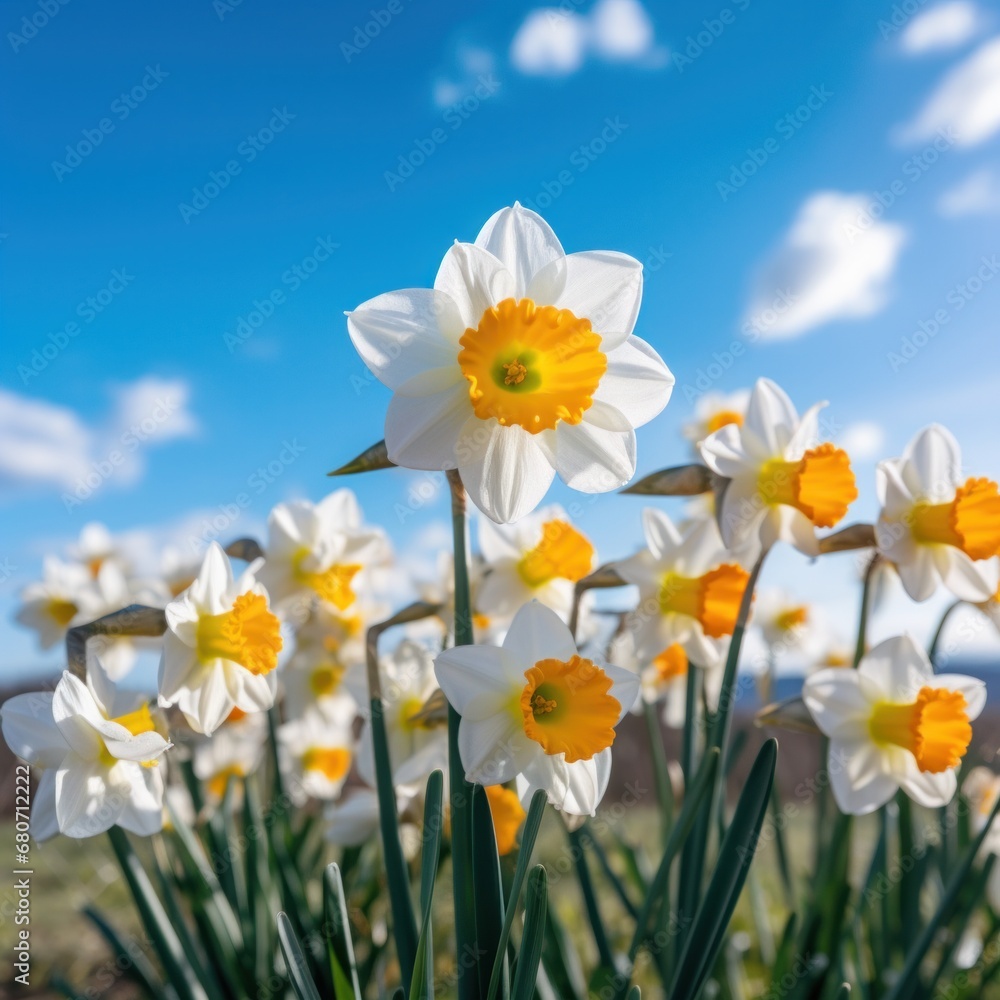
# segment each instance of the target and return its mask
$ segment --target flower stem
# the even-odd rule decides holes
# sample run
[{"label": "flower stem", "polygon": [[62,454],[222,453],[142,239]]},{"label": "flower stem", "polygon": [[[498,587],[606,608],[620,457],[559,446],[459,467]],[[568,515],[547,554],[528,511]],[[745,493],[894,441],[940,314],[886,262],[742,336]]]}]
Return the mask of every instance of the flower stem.
[{"label": "flower stem", "polygon": [[867,628],[870,611],[871,597],[871,591],[875,570],[881,561],[880,555],[876,552],[869,562],[864,574],[860,609],[858,631],[853,666],[856,668],[865,654],[867,645]]},{"label": "flower stem", "polygon": [[956,600],[947,607],[942,615],[928,647],[927,654],[933,669],[936,669],[936,662],[938,651],[944,632],[946,624],[951,616],[964,602],[961,600]]},{"label": "flower stem", "polygon": [[643,707],[652,760],[655,783],[660,810],[662,838],[665,844],[673,823],[673,797],[665,749],[655,704],[644,700]]}]

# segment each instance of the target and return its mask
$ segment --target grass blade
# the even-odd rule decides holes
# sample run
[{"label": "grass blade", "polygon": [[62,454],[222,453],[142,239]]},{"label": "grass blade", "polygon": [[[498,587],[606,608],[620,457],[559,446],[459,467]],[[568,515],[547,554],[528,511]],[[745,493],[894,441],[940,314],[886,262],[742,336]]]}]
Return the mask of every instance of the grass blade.
[{"label": "grass blade", "polygon": [[[475,785],[473,790],[472,817],[473,876],[476,904],[477,938],[479,954],[480,993],[485,996],[489,986],[489,977],[499,954],[499,946],[505,914],[500,866],[494,826],[488,797],[483,786]],[[501,957],[502,967],[501,997],[509,997],[509,971],[505,954]]]},{"label": "grass blade", "polygon": [[286,913],[282,911],[277,916],[278,939],[286,962],[290,982],[299,1000],[321,1000],[320,994],[312,978],[307,961],[295,931]]},{"label": "grass blade", "polygon": [[511,1000],[533,1000],[537,972],[543,944],[545,919],[547,908],[547,881],[545,869],[542,865],[538,865],[532,870],[528,883],[526,900],[524,929],[511,996]]},{"label": "grass blade", "polygon": [[440,848],[443,823],[443,772],[435,769],[428,779],[425,797],[425,813],[421,859],[421,877],[420,894],[422,918],[409,994],[411,1000],[430,1000],[435,996],[434,981],[432,910],[434,887],[440,856]]},{"label": "grass blade", "polygon": [[342,878],[338,865],[332,862],[327,868],[324,875],[324,910],[328,951],[334,988],[334,1000],[363,1000],[357,970]]}]

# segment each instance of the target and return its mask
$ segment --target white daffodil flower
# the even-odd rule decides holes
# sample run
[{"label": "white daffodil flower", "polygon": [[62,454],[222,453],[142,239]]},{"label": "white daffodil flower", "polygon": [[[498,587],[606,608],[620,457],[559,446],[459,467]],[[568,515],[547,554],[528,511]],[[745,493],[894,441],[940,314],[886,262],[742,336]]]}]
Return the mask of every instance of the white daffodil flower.
[{"label": "white daffodil flower", "polygon": [[159,672],[160,705],[177,705],[194,730],[210,736],[236,707],[247,713],[265,710],[273,704],[276,688],[273,673],[282,645],[279,619],[270,611],[266,590],[255,580],[257,561],[234,581],[231,564],[220,546],[214,541],[209,547],[197,579],[179,598],[166,606],[167,627]]},{"label": "white daffodil flower", "polygon": [[[972,806],[971,821],[973,835],[978,835],[988,821],[1000,793],[1000,776],[983,766],[976,766],[969,771],[962,785],[962,792]],[[994,865],[987,882],[986,896],[993,910],[1000,910],[1000,866]],[[982,849],[983,853],[1000,854],[1000,822],[994,821],[984,841]]]},{"label": "white daffodil flower", "polygon": [[125,561],[106,526],[98,522],[90,522],[82,528],[77,542],[67,550],[72,558],[86,566],[92,577],[96,578],[101,567],[109,560],[114,560],[125,570]]},{"label": "white daffodil flower", "polygon": [[730,393],[708,392],[699,397],[695,405],[693,418],[682,425],[682,434],[696,448],[707,437],[723,427],[729,425],[741,426],[744,421],[750,397],[750,390],[743,389]]},{"label": "white daffodil flower", "polygon": [[[379,806],[377,793],[372,787],[351,788],[339,801],[327,803],[324,812],[326,839],[336,845],[344,847],[359,847],[379,836]],[[396,785],[395,789],[400,838],[405,857],[411,861],[419,856],[423,840],[420,826],[423,814],[423,788]]]},{"label": "white daffodil flower", "polygon": [[521,606],[533,599],[551,608],[567,622],[571,612],[575,583],[590,573],[595,563],[595,549],[591,542],[571,524],[564,510],[557,504],[536,512],[511,525],[497,525],[484,519],[480,521],[479,544],[488,569],[478,590],[475,606],[489,612],[490,616],[509,620]]},{"label": "white daffodil flower", "polygon": [[63,641],[69,627],[99,617],[101,604],[92,585],[92,578],[88,569],[77,563],[64,562],[53,556],[46,556],[43,561],[43,580],[29,584],[20,592],[21,605],[15,614],[16,622],[37,633],[41,649],[48,649]]},{"label": "white daffodil flower", "polygon": [[811,610],[808,604],[792,597],[783,591],[775,589],[768,589],[760,592],[757,596],[753,610],[752,621],[761,631],[764,640],[775,654],[789,651],[801,645],[806,637],[811,623]]},{"label": "white daffodil flower", "polygon": [[263,761],[266,744],[269,737],[267,718],[263,712],[247,713],[235,707],[211,736],[198,739],[194,744],[192,752],[192,766],[195,776],[204,783],[209,796],[214,802],[222,799],[230,778],[244,778],[254,773]]},{"label": "white daffodil flower", "polygon": [[679,529],[665,513],[653,508],[643,510],[643,525],[647,547],[631,557],[613,565],[623,579],[639,588],[639,606],[629,617],[627,627],[634,633],[638,659],[650,662],[674,644],[681,646],[689,660],[699,666],[711,668],[721,664],[727,651],[749,575],[724,546],[716,522],[707,518],[688,521]]},{"label": "white daffodil flower", "polygon": [[392,392],[384,433],[390,459],[400,466],[426,470],[457,469],[475,505],[495,522],[516,521],[538,506],[557,472],[569,487],[588,493],[606,492],[626,484],[635,473],[635,428],[653,419],[667,403],[675,379],[653,348],[632,335],[642,293],[642,265],[625,254],[601,250],[566,255],[547,222],[518,204],[495,213],[472,244],[456,242],[443,259],[433,289],[409,289],[378,295],[347,315],[349,334],[364,362]]},{"label": "white daffodil flower", "polygon": [[518,610],[501,647],[479,645],[454,647],[439,654],[436,660],[437,679],[448,700],[462,717],[458,737],[461,759],[469,781],[487,785],[503,784],[518,777],[522,801],[527,801],[536,789],[544,789],[551,804],[571,815],[593,815],[608,785],[615,728],[639,694],[639,679],[633,672],[581,657],[568,628],[555,612],[534,601]]},{"label": "white daffodil flower", "polygon": [[6,701],[0,710],[0,723],[4,737],[13,754],[43,771],[32,804],[31,831],[36,840],[42,841],[60,832],[75,839],[93,836],[118,825],[138,835],[148,835],[162,828],[164,782],[157,765],[159,756],[172,745],[157,731],[148,706],[139,696],[118,691],[98,661],[90,656],[87,684],[66,670],[54,691],[17,695]]},{"label": "white daffodil flower", "polygon": [[[417,715],[437,688],[433,656],[426,647],[406,638],[392,653],[381,658],[379,665],[383,711],[394,781],[402,785],[422,784],[434,768],[446,769],[447,764],[447,734],[443,726],[418,719]],[[358,670],[349,676],[348,681],[365,718],[365,724],[360,737],[357,764],[359,775],[372,787],[376,784],[374,753],[369,724],[370,700],[363,671]]]},{"label": "white daffodil flower", "polygon": [[935,675],[925,654],[907,635],[883,641],[862,658],[857,670],[830,667],[808,676],[803,684],[803,699],[819,729],[830,738],[829,771],[832,790],[842,813],[869,814],[889,800],[901,787],[915,802],[928,807],[943,806],[951,800],[957,787],[957,770],[972,738],[971,721],[978,717],[987,701],[984,682],[958,673]]},{"label": "white daffodil flower", "polygon": [[988,600],[1000,585],[1000,562],[995,558],[1000,550],[1000,493],[996,482],[983,478],[963,478],[960,447],[949,431],[937,424],[925,428],[910,442],[901,458],[880,462],[877,473],[877,489],[882,508],[876,527],[877,544],[882,555],[894,564],[910,598],[921,602],[931,597],[940,582],[960,599],[975,602]]},{"label": "white daffodil flower", "polygon": [[355,602],[359,575],[374,562],[384,559],[388,552],[388,543],[381,529],[363,527],[360,508],[353,491],[340,488],[315,505],[305,500],[279,504],[269,514],[266,557],[258,576],[278,609],[297,599],[318,600],[341,612],[347,611]]},{"label": "white daffodil flower", "polygon": [[339,794],[349,773],[354,755],[352,725],[357,713],[353,699],[346,696],[340,699],[341,713],[336,719],[311,711],[280,726],[277,731],[279,758],[286,780],[286,786],[295,801],[301,804],[308,798],[331,800]]},{"label": "white daffodil flower", "polygon": [[800,418],[785,392],[769,379],[759,379],[753,389],[743,424],[729,423],[708,436],[699,446],[702,458],[712,471],[727,480],[719,518],[723,540],[730,549],[747,549],[752,553],[777,541],[786,541],[807,555],[819,554],[815,528],[830,528],[838,523],[858,494],[847,454],[830,443],[818,444],[818,412],[826,403],[815,404]]}]

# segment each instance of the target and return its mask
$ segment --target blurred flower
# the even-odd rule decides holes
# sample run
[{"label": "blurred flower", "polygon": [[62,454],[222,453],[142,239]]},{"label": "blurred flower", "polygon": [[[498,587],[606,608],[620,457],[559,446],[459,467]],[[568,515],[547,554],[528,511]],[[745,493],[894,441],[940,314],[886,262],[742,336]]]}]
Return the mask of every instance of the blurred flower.
[{"label": "blurred flower", "polygon": [[811,611],[808,604],[796,600],[779,590],[771,589],[759,593],[755,602],[752,622],[759,627],[766,643],[776,651],[786,651],[801,644],[811,624]]},{"label": "blurred flower", "polygon": [[167,627],[159,673],[160,704],[178,706],[193,729],[210,736],[236,706],[247,713],[267,709],[274,702],[275,684],[273,673],[282,644],[279,621],[269,608],[267,593],[254,576],[260,561],[253,563],[234,581],[231,564],[220,546],[214,541],[209,547],[197,579],[180,597],[166,606]]},{"label": "blurred flower", "polygon": [[340,488],[315,505],[307,501],[278,504],[269,514],[266,558],[258,575],[277,607],[281,608],[295,599],[319,600],[343,613],[351,608],[356,599],[359,576],[367,566],[386,557],[389,543],[380,529],[362,527],[361,512],[353,491]]},{"label": "blurred flower", "polygon": [[526,817],[526,813],[516,792],[501,785],[492,785],[485,788],[493,821],[498,854],[504,856],[512,852],[517,846],[517,836]]},{"label": "blurred flower", "polygon": [[534,599],[556,611],[567,622],[571,612],[575,583],[591,572],[595,562],[595,550],[591,542],[571,524],[564,510],[554,504],[511,525],[496,525],[484,519],[480,522],[479,543],[488,570],[479,588],[475,606],[489,611],[490,616],[509,620],[522,605]]},{"label": "blurred flower", "polygon": [[768,547],[776,541],[786,541],[808,555],[819,554],[814,529],[836,526],[858,494],[847,454],[830,443],[818,444],[818,412],[826,403],[813,406],[800,418],[785,392],[769,379],[759,379],[754,386],[743,425],[728,424],[707,437],[700,445],[701,457],[714,472],[729,480],[723,496],[720,523],[722,537],[730,550],[756,543]]},{"label": "blurred flower", "polygon": [[5,740],[14,754],[43,771],[33,799],[30,830],[36,840],[42,841],[60,832],[74,838],[90,837],[118,825],[136,834],[148,835],[162,828],[164,783],[157,766],[159,756],[172,745],[158,731],[147,704],[138,696],[117,690],[98,661],[90,657],[87,684],[66,670],[54,691],[13,696],[0,709],[0,723]]},{"label": "blurred flower", "polygon": [[[410,640],[403,640],[392,653],[381,658],[379,665],[383,710],[394,780],[405,785],[420,783],[436,768],[445,769],[447,762],[447,735],[444,727],[415,718],[437,688],[432,655],[426,648]],[[359,774],[373,788],[376,782],[373,749],[368,719],[370,702],[365,681],[362,691],[357,689],[361,671],[350,678],[356,699],[367,721],[361,735],[357,761]]]},{"label": "blurred flower", "polygon": [[65,639],[66,632],[70,626],[92,619],[92,610],[100,606],[97,594],[91,585],[91,577],[87,568],[79,564],[64,562],[53,556],[46,556],[43,561],[43,580],[26,585],[21,594],[21,606],[15,614],[16,621],[37,633],[40,647],[47,650]]},{"label": "blurred flower", "polygon": [[[427,621],[443,628],[446,637],[454,637],[454,560],[451,552],[441,551],[437,560],[437,580],[419,580],[416,585],[421,600],[429,604],[440,605],[436,617]],[[473,632],[477,641],[491,641],[499,624],[482,606],[479,593],[483,581],[485,567],[482,557],[472,554],[469,565],[469,581],[470,597],[473,610]],[[421,631],[419,622],[410,627],[417,633]]]},{"label": "blurred flower", "polygon": [[[350,847],[360,847],[377,837],[379,828],[379,805],[376,790],[368,787],[351,787],[338,802],[327,803],[324,812],[327,840],[339,846]],[[400,786],[396,785],[396,798],[400,836],[405,856],[411,861],[419,855],[422,842],[420,827],[423,811],[423,789],[417,790],[415,786]]]},{"label": "blurred flower", "polygon": [[[968,772],[962,786],[962,793],[967,798],[972,809],[971,816],[972,833],[977,836],[983,829],[991,814],[1000,793],[1000,776],[983,766],[976,766]],[[1000,911],[1000,866],[995,864],[987,881],[986,896],[994,911]],[[1000,823],[994,821],[983,843],[982,851],[1000,855]]]},{"label": "blurred flower", "polygon": [[635,471],[635,427],[647,423],[667,405],[674,378],[650,345],[632,336],[642,291],[641,263],[624,254],[602,251],[566,255],[551,228],[536,214],[516,204],[493,215],[473,244],[457,243],[446,254],[432,289],[410,289],[378,295],[348,314],[348,328],[355,347],[376,376],[394,392],[386,418],[385,436],[390,459],[403,467],[432,470],[457,468],[474,504],[495,522],[514,522],[538,506],[556,472],[572,488],[591,493],[606,492],[628,483]]},{"label": "blurred flower", "polygon": [[726,550],[714,521],[707,519],[689,521],[679,530],[665,513],[653,508],[643,510],[643,526],[647,547],[631,557],[613,565],[622,578],[639,588],[640,604],[630,617],[628,628],[634,632],[637,657],[647,662],[674,645],[679,645],[694,664],[710,668],[719,664],[727,651],[749,575]]},{"label": "blurred flower", "polygon": [[343,786],[349,772],[353,757],[353,744],[352,725],[357,712],[353,700],[345,696],[340,699],[341,713],[337,719],[311,712],[283,724],[277,731],[279,758],[287,778],[286,785],[295,801],[301,803],[308,797],[326,800],[335,798]]},{"label": "blurred flower", "polygon": [[980,715],[987,697],[984,682],[964,675],[935,675],[925,654],[907,635],[883,641],[862,658],[857,670],[825,669],[806,677],[802,696],[818,727],[830,738],[829,767],[831,786],[840,809],[845,813],[866,814],[887,802],[901,788],[918,803],[928,807],[943,806],[951,800],[957,787],[957,771],[972,738],[971,721]]},{"label": "blurred flower", "polygon": [[458,744],[468,780],[486,785],[503,784],[517,777],[522,803],[537,789],[544,789],[553,805],[573,815],[593,815],[609,780],[614,729],[638,696],[639,680],[632,672],[580,657],[572,636],[557,614],[536,601],[518,610],[501,648],[480,645],[455,647],[437,655],[436,674],[447,699],[462,717]]},{"label": "blurred flower", "polygon": [[707,437],[723,427],[729,425],[741,426],[744,421],[750,396],[750,390],[742,389],[732,393],[708,392],[700,396],[695,405],[694,418],[682,425],[682,433],[692,444],[695,448]]},{"label": "blurred flower", "polygon": [[1000,549],[1000,496],[996,482],[984,478],[963,480],[960,448],[956,440],[944,427],[934,424],[921,431],[908,445],[901,458],[880,462],[877,474],[878,493],[882,508],[875,531],[880,553],[897,567],[903,586],[913,600],[924,601],[933,595],[939,582],[964,601],[986,601],[996,592],[1000,579],[1000,564],[995,557]]},{"label": "blurred flower", "polygon": [[114,559],[125,572],[126,567],[125,562],[110,533],[105,525],[92,521],[82,528],[77,543],[69,547],[69,555],[86,567],[92,577],[96,578],[99,571],[106,561]]},{"label": "blurred flower", "polygon": [[203,782],[210,797],[217,802],[225,793],[227,784],[231,778],[244,778],[254,773],[263,760],[268,734],[267,718],[263,712],[247,713],[235,707],[211,736],[200,739],[195,743],[192,753],[192,765],[195,775]]}]

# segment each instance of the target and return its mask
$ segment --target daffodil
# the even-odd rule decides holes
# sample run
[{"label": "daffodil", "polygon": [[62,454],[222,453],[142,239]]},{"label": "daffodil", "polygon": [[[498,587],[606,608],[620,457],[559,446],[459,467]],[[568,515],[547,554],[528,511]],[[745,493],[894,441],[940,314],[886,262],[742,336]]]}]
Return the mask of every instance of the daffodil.
[{"label": "daffodil", "polygon": [[729,425],[741,426],[744,421],[750,396],[750,391],[744,389],[730,393],[708,392],[699,397],[696,403],[693,418],[682,426],[682,432],[695,448],[707,437],[723,427]]},{"label": "daffodil", "polygon": [[88,569],[77,563],[63,561],[53,556],[46,556],[43,561],[43,580],[28,584],[21,593],[21,605],[14,617],[22,625],[36,632],[41,649],[48,649],[64,640],[68,627],[99,616],[101,605],[91,584],[92,580]]},{"label": "daffodil", "polygon": [[286,784],[296,801],[303,802],[309,797],[328,801],[338,795],[346,780],[354,757],[352,727],[356,712],[352,699],[341,699],[341,705],[344,710],[338,720],[312,711],[285,723],[277,729],[280,762],[286,775]]},{"label": "daffodil", "polygon": [[628,483],[635,471],[635,428],[654,418],[668,402],[674,378],[654,350],[632,334],[642,295],[642,266],[630,256],[603,250],[566,255],[552,230],[541,217],[517,204],[496,213],[484,226],[474,244],[456,243],[445,256],[432,289],[409,289],[387,293],[365,302],[347,317],[350,335],[364,362],[392,392],[384,435],[390,459],[398,465],[425,470],[457,469],[476,506],[496,522],[513,522],[537,507],[557,472],[571,488],[591,493],[606,492]]},{"label": "daffodil", "polygon": [[66,670],[53,692],[22,694],[8,699],[0,709],[0,723],[5,740],[14,754],[43,772],[32,802],[31,831],[36,840],[45,840],[59,832],[74,838],[90,837],[117,825],[137,834],[148,835],[162,828],[164,783],[158,765],[160,755],[172,745],[158,732],[148,705],[138,696],[118,691],[96,658],[90,657],[87,683]]},{"label": "daffodil", "polygon": [[1000,548],[1000,491],[995,480],[963,477],[960,447],[954,437],[944,427],[934,424],[924,429],[911,441],[900,458],[879,463],[876,483],[882,508],[875,531],[880,553],[895,566],[908,595],[916,601],[927,600],[941,583],[963,601],[985,601],[995,593],[1000,582],[997,555]]},{"label": "daffodil", "polygon": [[562,507],[552,505],[510,525],[496,525],[484,519],[480,523],[479,544],[488,569],[477,594],[476,607],[488,610],[491,616],[508,619],[524,604],[534,598],[556,611],[564,620],[568,620],[573,602],[574,584],[594,569],[595,549],[591,542],[571,522]]},{"label": "daffodil", "polygon": [[504,856],[512,852],[517,846],[517,836],[526,817],[526,813],[516,792],[501,785],[492,785],[485,788],[493,821],[498,855]]},{"label": "daffodil", "polygon": [[707,518],[692,520],[677,528],[667,514],[653,508],[642,511],[646,546],[634,556],[613,564],[623,579],[639,588],[639,605],[626,625],[635,635],[637,657],[649,662],[676,644],[683,650],[687,659],[700,666],[710,668],[720,664],[727,650],[749,575],[724,546],[716,522]]},{"label": "daffodil", "polygon": [[776,652],[786,651],[800,645],[808,633],[812,620],[812,612],[808,604],[792,597],[781,590],[762,590],[755,602],[752,620],[754,625],[759,627],[765,642]]},{"label": "daffodil", "polygon": [[254,773],[262,762],[269,734],[267,720],[263,712],[246,712],[235,707],[211,736],[198,739],[192,748],[192,766],[194,773],[204,784],[209,797],[216,802],[222,798],[231,779],[243,779]]},{"label": "daffodil", "polygon": [[942,806],[951,800],[957,787],[957,771],[972,738],[971,722],[981,713],[987,697],[984,682],[958,673],[935,675],[925,653],[907,635],[883,641],[862,658],[857,670],[837,668],[823,669],[805,678],[802,697],[818,727],[830,738],[829,767],[831,786],[840,809],[847,814],[869,813],[888,801],[901,788],[918,803],[927,807]]},{"label": "daffodil", "polygon": [[800,418],[785,392],[769,379],[759,379],[753,389],[743,424],[728,423],[710,435],[699,445],[702,458],[712,471],[727,480],[719,516],[723,540],[730,549],[771,545],[777,540],[786,541],[810,556],[819,553],[815,528],[831,528],[839,522],[858,494],[847,454],[830,442],[818,444],[818,415],[825,402],[812,407]]},{"label": "daffodil", "polygon": [[[976,766],[968,772],[962,785],[962,792],[971,806],[971,823],[973,835],[980,834],[989,819],[1000,793],[1000,776],[984,766]],[[987,882],[986,897],[994,911],[1000,910],[1000,867],[994,865]],[[994,820],[984,840],[982,847],[983,853],[1000,854],[1000,822]]]},{"label": "daffodil", "polygon": [[96,578],[101,567],[109,560],[115,560],[125,570],[124,559],[106,526],[97,522],[90,522],[82,528],[77,542],[68,549],[69,555],[87,568],[92,577]]},{"label": "daffodil", "polygon": [[341,488],[314,505],[306,500],[279,504],[269,514],[265,561],[258,575],[277,607],[281,608],[297,598],[325,603],[341,613],[349,611],[357,597],[357,589],[367,567],[387,554],[388,543],[382,530],[363,527],[360,508],[352,491]]},{"label": "daffodil", "polygon": [[[394,651],[380,659],[379,670],[384,721],[395,782],[404,785],[421,784],[435,767],[444,769],[447,763],[447,733],[442,725],[424,720],[418,715],[436,688],[433,656],[426,647],[405,638]],[[373,787],[376,782],[372,740],[369,725],[369,700],[367,690],[358,690],[359,673],[350,678],[355,697],[366,720],[360,739],[357,762],[359,775]]]},{"label": "daffodil", "polygon": [[435,672],[443,692],[462,718],[457,739],[467,779],[487,786],[505,783],[518,777],[523,801],[542,788],[553,805],[572,815],[593,815],[607,787],[615,728],[638,696],[639,680],[633,672],[580,656],[570,631],[554,611],[532,601],[516,613],[501,647],[478,645],[454,647],[437,655]]},{"label": "daffodil", "polygon": [[254,575],[259,563],[251,564],[241,576],[234,580],[230,561],[219,545],[213,541],[209,547],[196,581],[166,608],[167,627],[159,673],[160,704],[178,706],[193,729],[210,736],[236,707],[246,712],[263,711],[273,703],[276,689],[273,673],[283,644],[279,620],[270,608],[266,592]]}]

